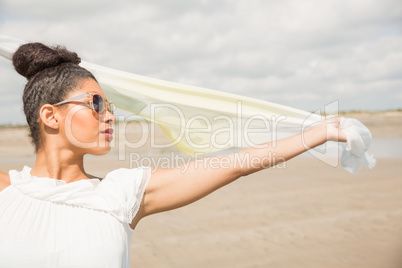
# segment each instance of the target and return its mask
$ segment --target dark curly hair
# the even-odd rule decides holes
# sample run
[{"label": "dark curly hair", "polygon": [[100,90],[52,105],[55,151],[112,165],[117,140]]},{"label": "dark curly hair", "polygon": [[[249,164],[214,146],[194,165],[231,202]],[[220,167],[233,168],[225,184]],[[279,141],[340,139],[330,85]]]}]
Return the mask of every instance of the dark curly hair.
[{"label": "dark curly hair", "polygon": [[20,46],[13,56],[12,60],[16,71],[28,79],[28,81],[24,89],[23,100],[24,111],[30,131],[30,136],[37,152],[43,141],[41,137],[40,128],[38,121],[40,108],[45,104],[54,104],[59,102],[66,98],[69,93],[77,88],[82,81],[89,78],[96,80],[92,73],[78,65],[81,61],[77,54],[59,46],[49,47],[41,43],[29,43]]}]

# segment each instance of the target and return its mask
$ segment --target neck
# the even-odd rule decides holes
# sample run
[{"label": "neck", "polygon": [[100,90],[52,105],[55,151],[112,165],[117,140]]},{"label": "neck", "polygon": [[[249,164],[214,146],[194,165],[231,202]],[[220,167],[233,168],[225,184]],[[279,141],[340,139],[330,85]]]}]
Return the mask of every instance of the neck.
[{"label": "neck", "polygon": [[55,179],[65,180],[67,183],[84,179],[88,179],[88,175],[86,174],[84,169],[83,162],[84,155],[80,155],[73,152],[72,150],[56,148],[49,148],[49,146],[42,146],[42,148],[38,151],[34,167],[31,172],[33,176],[54,178]]}]

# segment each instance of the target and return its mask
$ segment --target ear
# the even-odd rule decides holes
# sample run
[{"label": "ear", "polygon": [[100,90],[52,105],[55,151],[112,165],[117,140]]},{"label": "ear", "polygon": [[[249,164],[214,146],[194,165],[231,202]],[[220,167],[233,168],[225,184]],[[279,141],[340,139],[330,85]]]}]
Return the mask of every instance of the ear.
[{"label": "ear", "polygon": [[40,110],[40,119],[44,124],[44,125],[53,129],[58,129],[60,124],[57,111],[56,111],[55,107],[49,104],[46,104],[42,106]]}]

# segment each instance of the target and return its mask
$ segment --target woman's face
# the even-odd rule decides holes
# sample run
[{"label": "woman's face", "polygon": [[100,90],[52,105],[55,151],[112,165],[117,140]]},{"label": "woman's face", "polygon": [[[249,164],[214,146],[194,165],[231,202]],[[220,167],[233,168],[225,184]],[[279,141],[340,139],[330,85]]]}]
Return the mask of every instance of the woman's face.
[{"label": "woman's face", "polygon": [[[60,132],[66,140],[67,146],[72,146],[72,149],[83,154],[103,155],[109,152],[111,148],[111,142],[113,138],[113,132],[112,125],[115,121],[115,116],[105,109],[104,114],[99,115],[89,107],[89,100],[87,97],[83,97],[82,99],[65,104],[64,113],[65,113],[63,118],[64,122],[60,127]],[[89,92],[100,95],[105,100],[107,100],[106,96],[96,81],[89,78],[82,82],[79,90],[72,91],[66,98],[67,99]]]}]

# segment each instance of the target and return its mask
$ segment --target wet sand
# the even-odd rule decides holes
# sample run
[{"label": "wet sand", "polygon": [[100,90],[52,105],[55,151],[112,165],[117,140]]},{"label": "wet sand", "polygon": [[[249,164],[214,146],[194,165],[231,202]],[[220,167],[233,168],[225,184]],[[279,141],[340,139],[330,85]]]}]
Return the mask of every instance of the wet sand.
[{"label": "wet sand", "polygon": [[[274,168],[242,178],[187,207],[151,216],[140,222],[135,231],[131,249],[131,259],[132,267],[315,267],[333,267],[398,268],[402,266],[402,157],[392,156],[378,158],[376,167],[371,170],[363,169],[356,175],[352,175],[339,166],[333,167],[317,159],[301,157],[291,160],[280,168]],[[0,170],[21,169],[23,165],[33,165],[34,158],[25,129],[4,129],[0,130]],[[402,112],[375,114],[358,114],[354,115],[369,127],[376,139],[402,139]],[[109,156],[97,157],[88,157],[86,167],[92,173],[101,177],[113,168],[128,167],[133,164],[129,157],[134,151],[127,150],[124,160],[119,161],[115,150]],[[143,155],[163,155],[167,152],[152,150],[145,147],[136,151]]]}]

